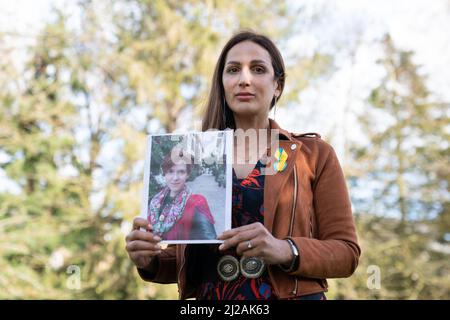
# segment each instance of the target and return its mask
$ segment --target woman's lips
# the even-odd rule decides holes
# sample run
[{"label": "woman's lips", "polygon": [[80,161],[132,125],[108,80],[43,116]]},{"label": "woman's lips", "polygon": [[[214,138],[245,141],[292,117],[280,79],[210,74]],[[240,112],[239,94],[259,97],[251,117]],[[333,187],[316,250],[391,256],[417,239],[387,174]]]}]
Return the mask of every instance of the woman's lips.
[{"label": "woman's lips", "polygon": [[240,101],[248,101],[252,99],[253,97],[254,99],[254,95],[248,94],[244,94],[246,95],[236,95],[236,98]]}]

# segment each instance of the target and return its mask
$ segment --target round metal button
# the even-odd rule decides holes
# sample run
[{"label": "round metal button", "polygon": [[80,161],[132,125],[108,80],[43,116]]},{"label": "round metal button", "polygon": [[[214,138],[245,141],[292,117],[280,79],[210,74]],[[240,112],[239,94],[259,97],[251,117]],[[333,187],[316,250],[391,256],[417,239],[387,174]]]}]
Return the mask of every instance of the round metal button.
[{"label": "round metal button", "polygon": [[238,260],[234,257],[230,255],[227,255],[222,257],[219,261],[217,265],[217,271],[222,280],[227,281],[231,281],[235,279],[239,276],[239,264]]},{"label": "round metal button", "polygon": [[259,258],[255,257],[242,257],[240,261],[241,272],[245,277],[250,278],[256,278],[260,277],[263,273],[265,268],[265,264],[263,260]]},{"label": "round metal button", "polygon": [[297,147],[297,145],[296,144],[292,144],[291,146],[291,150],[295,150]]}]

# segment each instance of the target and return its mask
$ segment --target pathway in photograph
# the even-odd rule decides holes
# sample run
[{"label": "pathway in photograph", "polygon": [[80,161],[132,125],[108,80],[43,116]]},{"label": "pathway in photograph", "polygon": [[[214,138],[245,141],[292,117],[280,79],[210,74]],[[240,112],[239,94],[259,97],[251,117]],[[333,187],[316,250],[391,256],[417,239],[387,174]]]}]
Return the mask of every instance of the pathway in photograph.
[{"label": "pathway in photograph", "polygon": [[216,232],[219,234],[224,231],[222,229],[218,230],[217,226],[223,226],[224,222],[224,209],[223,207],[225,203],[225,188],[219,187],[212,174],[204,174],[194,179],[196,180],[187,183],[188,186],[194,194],[200,194],[204,196],[207,200],[209,207],[214,218],[216,222]]}]

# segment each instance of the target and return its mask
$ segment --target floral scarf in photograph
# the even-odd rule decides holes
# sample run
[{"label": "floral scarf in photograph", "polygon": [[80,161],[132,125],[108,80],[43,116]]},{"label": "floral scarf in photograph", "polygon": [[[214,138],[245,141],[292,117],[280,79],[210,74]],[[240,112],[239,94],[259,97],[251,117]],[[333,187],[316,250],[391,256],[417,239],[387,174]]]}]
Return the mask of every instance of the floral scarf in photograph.
[{"label": "floral scarf in photograph", "polygon": [[160,214],[161,206],[164,204],[166,197],[169,197],[170,189],[166,187],[155,195],[151,201],[149,207],[149,212],[148,219],[150,223],[153,227],[153,233],[161,237],[165,233],[170,230],[173,226],[182,216],[186,203],[189,198],[191,194],[190,190],[186,186],[175,196],[174,201],[164,206]]}]

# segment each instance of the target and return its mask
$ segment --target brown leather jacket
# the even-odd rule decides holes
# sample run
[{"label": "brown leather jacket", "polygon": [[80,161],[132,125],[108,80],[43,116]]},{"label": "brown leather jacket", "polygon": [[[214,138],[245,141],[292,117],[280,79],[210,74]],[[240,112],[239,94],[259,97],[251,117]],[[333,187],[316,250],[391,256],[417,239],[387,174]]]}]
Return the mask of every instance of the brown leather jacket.
[{"label": "brown leather jacket", "polygon": [[[361,251],[359,247],[348,193],[343,173],[334,149],[317,134],[292,134],[280,128],[275,121],[270,119],[271,129],[279,129],[280,135],[279,147],[284,149],[288,154],[287,167],[282,172],[265,176],[264,203],[265,213],[264,226],[278,239],[292,238],[299,250],[300,258],[298,269],[288,274],[275,265],[268,266],[268,271],[276,296],[281,299],[311,294],[327,290],[326,278],[350,277],[356,269]],[[186,262],[189,258],[186,254],[186,244],[169,246],[153,261],[156,274],[138,269],[139,274],[144,280],[159,283],[178,283],[180,299],[195,297],[195,288],[187,276]]]}]

